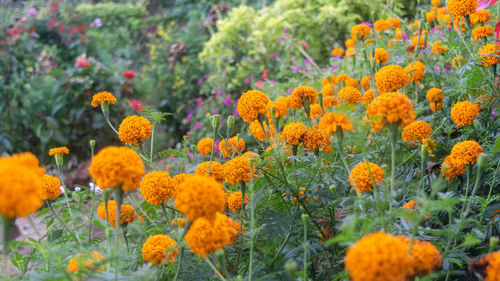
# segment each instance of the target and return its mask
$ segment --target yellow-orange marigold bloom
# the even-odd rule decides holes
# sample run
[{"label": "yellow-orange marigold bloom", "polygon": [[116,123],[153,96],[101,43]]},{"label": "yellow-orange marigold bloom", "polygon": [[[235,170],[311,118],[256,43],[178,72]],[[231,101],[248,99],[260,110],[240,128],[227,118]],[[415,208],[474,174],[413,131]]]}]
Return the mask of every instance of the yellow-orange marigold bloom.
[{"label": "yellow-orange marigold bloom", "polygon": [[308,128],[305,133],[303,137],[303,146],[312,150],[323,148],[330,145],[330,141],[328,137],[325,132],[322,131],[315,127],[316,128]]},{"label": "yellow-orange marigold bloom", "polygon": [[432,47],[431,50],[433,54],[437,56],[438,55],[448,50],[447,48],[443,47],[442,42],[438,40],[434,42]]},{"label": "yellow-orange marigold bloom", "polygon": [[419,61],[415,61],[404,68],[405,72],[409,75],[409,78],[410,82],[418,83],[423,79],[425,71],[425,65]]},{"label": "yellow-orange marigold bloom", "polygon": [[410,201],[404,204],[403,207],[403,208],[408,209],[416,209],[417,203],[415,200],[410,200]]},{"label": "yellow-orange marigold bloom", "polygon": [[430,155],[433,155],[433,151],[435,150],[436,146],[436,144],[434,140],[429,138],[426,138],[421,140],[422,144],[427,151]]},{"label": "yellow-orange marigold bloom", "polygon": [[345,87],[339,91],[338,95],[342,102],[346,103],[347,104],[358,104],[361,100],[362,96],[358,89],[353,87],[347,86]]},{"label": "yellow-orange marigold bloom", "polygon": [[91,164],[88,169],[90,174],[94,179],[97,185],[103,189],[110,188],[122,188],[123,191],[130,191],[134,190],[139,186],[141,178],[145,173],[145,167],[139,155],[133,149],[126,147],[118,147],[110,146],[103,149],[93,157]]},{"label": "yellow-orange marigold bloom", "polygon": [[355,40],[351,39],[347,39],[345,42],[346,49],[347,48],[353,48],[356,42]]},{"label": "yellow-orange marigold bloom", "polygon": [[451,14],[454,19],[458,19],[463,17],[464,16],[474,13],[478,4],[477,0],[449,0],[447,9]]},{"label": "yellow-orange marigold bloom", "polygon": [[111,104],[115,104],[116,100],[116,99],[113,94],[109,92],[103,91],[104,92],[100,92],[94,95],[91,102],[91,106],[96,107],[102,104],[106,103],[107,105]]},{"label": "yellow-orange marigold bloom", "polygon": [[375,81],[379,94],[385,93],[387,92],[396,91],[407,86],[409,80],[408,75],[403,68],[397,65],[389,65],[385,66],[375,73]]},{"label": "yellow-orange marigold bloom", "polygon": [[182,218],[177,218],[177,219],[170,222],[175,225],[176,225],[181,228],[185,228],[184,227],[186,223],[186,219]]},{"label": "yellow-orange marigold bloom", "polygon": [[391,22],[388,21],[383,19],[380,19],[374,22],[374,27],[375,31],[382,32],[390,28],[391,26]]},{"label": "yellow-orange marigold bloom", "polygon": [[469,270],[476,273],[480,275],[484,278],[484,281],[496,281],[500,280],[500,251],[496,251],[498,252],[493,252],[474,260],[469,263]]},{"label": "yellow-orange marigold bloom", "polygon": [[400,281],[409,280],[414,273],[412,269],[413,260],[408,253],[408,248],[407,244],[397,237],[386,233],[379,232],[366,235],[354,245],[349,248],[346,254],[345,263],[345,267],[353,281]]},{"label": "yellow-orange marigold bloom", "polygon": [[433,6],[439,6],[440,4],[440,0],[432,0],[431,3]]},{"label": "yellow-orange marigold bloom", "polygon": [[150,136],[152,132],[152,126],[148,119],[144,118],[145,117],[135,115],[131,115],[126,117],[121,123],[118,130],[119,136],[120,141],[128,145],[128,144],[139,145],[143,141],[147,140]]},{"label": "yellow-orange marigold bloom", "polygon": [[426,122],[421,120],[417,120],[412,122],[404,127],[403,130],[402,135],[402,139],[403,139],[410,142],[418,142],[422,143],[422,140],[430,137],[433,131],[430,125]]},{"label": "yellow-orange marigold bloom", "polygon": [[451,62],[453,68],[456,68],[461,66],[466,63],[467,63],[467,59],[460,55],[458,55],[454,57]]},{"label": "yellow-orange marigold bloom", "polygon": [[434,11],[430,11],[425,13],[426,17],[426,22],[430,23],[434,22],[434,21],[436,18],[436,12]]},{"label": "yellow-orange marigold bloom", "polygon": [[457,176],[464,174],[466,170],[466,168],[462,161],[454,155],[450,154],[445,158],[443,163],[441,166],[441,170],[442,174],[446,177],[449,182]]},{"label": "yellow-orange marigold bloom", "polygon": [[444,96],[444,94],[441,89],[437,88],[431,88],[426,94],[426,98],[429,102],[430,104],[430,108],[433,112],[437,112],[438,111],[442,108],[442,104]]},{"label": "yellow-orange marigold bloom", "polygon": [[267,138],[272,138],[275,134],[275,130],[273,124],[269,121],[269,126],[271,130],[271,132],[270,132],[266,122],[263,123],[266,132],[264,134],[264,132],[260,123],[256,120],[257,121],[252,122],[249,127],[249,131],[254,137],[260,141],[264,141]]},{"label": "yellow-orange marigold bloom", "polygon": [[471,25],[472,27],[479,23],[485,23],[489,21],[491,16],[488,10],[484,9],[481,10],[473,12],[475,13],[470,14],[470,19]]},{"label": "yellow-orange marigold bloom", "polygon": [[320,129],[328,135],[332,135],[338,130],[342,130],[342,132],[351,131],[353,130],[353,125],[345,115],[338,113],[337,113],[328,112],[324,114],[320,120],[319,125]]},{"label": "yellow-orange marigold bloom", "polygon": [[249,182],[255,175],[255,167],[253,173],[251,175],[249,158],[244,156],[240,157],[235,157],[223,165],[224,169],[224,177],[225,181],[231,184],[236,184],[242,182]]},{"label": "yellow-orange marigold bloom", "polygon": [[386,20],[390,23],[391,27],[391,28],[396,29],[400,27],[401,21],[397,18],[387,18]]},{"label": "yellow-orange marigold bloom", "polygon": [[368,36],[371,32],[371,30],[369,26],[364,24],[357,24],[351,28],[351,37],[355,40],[364,38]]},{"label": "yellow-orange marigold bloom", "polygon": [[365,91],[369,89],[370,87],[370,82],[372,81],[372,77],[370,76],[364,76],[361,80],[360,85],[361,83],[361,86]]},{"label": "yellow-orange marigold bloom", "polygon": [[[384,176],[384,172],[382,168],[374,163],[365,161],[358,164],[354,167],[350,173],[349,177],[349,181],[352,188],[357,190],[360,194],[368,191],[372,191],[372,183],[370,173],[371,172],[374,181],[376,185],[380,184],[382,181]],[[369,165],[369,170],[367,169]]]},{"label": "yellow-orange marigold bloom", "polygon": [[69,149],[66,147],[57,147],[49,150],[49,156],[57,155],[68,154],[69,154]]},{"label": "yellow-orange marigold bloom", "polygon": [[344,58],[352,58],[356,56],[356,51],[354,47],[349,47],[351,48],[347,48]]},{"label": "yellow-orange marigold bloom", "polygon": [[334,83],[336,84],[344,81],[349,78],[348,74],[343,73],[343,74],[338,75],[335,79]]},{"label": "yellow-orange marigold bloom", "polygon": [[493,36],[494,35],[494,31],[492,27],[487,25],[483,26],[481,26],[477,27],[472,30],[472,35],[474,40],[477,40],[481,38]]},{"label": "yellow-orange marigold bloom", "polygon": [[213,139],[211,138],[202,138],[204,139],[200,139],[197,144],[197,148],[198,152],[204,156],[206,156],[210,154],[212,150],[213,143]]},{"label": "yellow-orange marigold bloom", "polygon": [[169,171],[154,171],[145,175],[140,183],[140,187],[141,195],[148,203],[155,205],[160,205],[167,201],[174,195],[176,190],[175,185],[168,172]]},{"label": "yellow-orange marigold bloom", "polygon": [[411,39],[411,45],[412,47],[416,47],[418,42],[418,45],[420,49],[424,48],[424,44],[425,44],[424,40],[424,36],[422,35],[419,36],[421,37],[417,36],[412,36]]},{"label": "yellow-orange marigold bloom", "polygon": [[310,117],[312,118],[316,118],[320,116],[323,112],[323,110],[320,104],[314,104],[310,106]]},{"label": "yellow-orange marigold bloom", "polygon": [[44,175],[42,179],[41,199],[44,200],[55,200],[62,193],[60,180],[56,177],[49,175]]},{"label": "yellow-orange marigold bloom", "polygon": [[[133,223],[137,215],[136,211],[134,210],[133,206],[126,204],[122,204],[120,210],[120,219],[119,224],[121,225],[125,223]],[[109,200],[107,205],[108,215],[109,215],[108,220],[111,226],[114,228],[116,224],[116,211],[117,205],[115,200]],[[98,217],[102,219],[102,220],[106,220],[106,211],[105,202],[103,202],[98,206],[97,213]]]},{"label": "yellow-orange marigold bloom", "polygon": [[500,63],[500,46],[496,44],[487,44],[483,46],[479,52],[479,54],[482,59],[482,64],[485,66],[491,66]]},{"label": "yellow-orange marigold bloom", "polygon": [[191,176],[191,174],[182,173],[173,177],[172,179],[174,183],[174,188],[175,192],[172,197],[175,199],[175,195],[180,186],[185,180],[187,178]]},{"label": "yellow-orange marigold bloom", "polygon": [[223,214],[217,213],[214,219],[210,220],[209,218],[202,217],[193,222],[186,234],[185,237],[187,243],[192,252],[197,254],[203,258],[219,249],[221,249],[234,242],[234,238],[238,235],[234,223],[230,218]]},{"label": "yellow-orange marigold bloom", "polygon": [[179,249],[175,248],[176,242],[167,235],[160,234],[156,235],[153,235],[147,238],[145,242],[142,247],[142,256],[144,261],[151,262],[152,265],[155,265],[161,262],[166,264],[170,264],[174,263],[175,258],[178,254],[178,250]]},{"label": "yellow-orange marigold bloom", "polygon": [[471,140],[467,140],[458,143],[454,145],[452,149],[450,154],[455,156],[456,157],[461,160],[464,165],[472,165],[476,163],[478,158],[479,154],[483,153],[484,151],[480,144],[475,141]]},{"label": "yellow-orange marigold bloom", "polygon": [[[442,268],[442,258],[440,253],[434,245],[426,241],[415,239],[413,242],[411,249],[412,264],[413,272],[414,270],[413,276],[424,276],[432,273],[438,269]],[[408,245],[409,248],[411,239],[404,236],[400,236],[400,239]]]},{"label": "yellow-orange marigold bloom", "polygon": [[336,93],[335,92],[334,88],[333,83],[328,83],[324,84],[321,92],[324,98],[328,96],[332,96]]},{"label": "yellow-orange marigold bloom", "polygon": [[345,79],[344,83],[346,87],[352,87],[357,88],[359,84],[359,83],[356,79],[349,77]]},{"label": "yellow-orange marigold bloom", "polygon": [[254,121],[258,118],[259,114],[266,115],[267,113],[267,105],[270,100],[265,93],[257,90],[251,90],[242,94],[238,102],[237,106],[238,114],[242,117],[244,121],[249,123]]},{"label": "yellow-orange marigold bloom", "polygon": [[480,104],[473,104],[468,101],[461,101],[463,102],[458,102],[452,107],[451,112],[451,119],[457,126],[462,127],[466,125],[472,125],[472,123],[476,118],[479,113]]},{"label": "yellow-orange marigold bloom", "polygon": [[[230,138],[229,137],[227,145],[225,140],[221,140],[219,144],[219,150],[222,153],[223,157],[228,157],[232,156],[233,153],[240,153],[244,150],[246,145],[243,139],[236,136],[234,137]],[[236,151],[233,150],[236,149]]]},{"label": "yellow-orange marigold bloom", "polygon": [[[209,176],[214,177],[217,181],[222,182],[224,178],[224,170],[223,165],[218,162],[214,161],[213,160],[210,164],[210,160],[205,162],[201,163],[196,167],[194,174],[197,175]],[[210,165],[210,174],[208,174],[208,169]]]},{"label": "yellow-orange marigold bloom", "polygon": [[[239,211],[241,210],[242,204],[242,192],[240,191],[232,193],[231,194],[228,199],[228,206],[230,210],[234,212]],[[250,199],[249,198],[246,193],[245,196],[244,205],[246,206]]]},{"label": "yellow-orange marigold bloom", "polygon": [[43,174],[44,170],[38,167],[38,160],[32,153],[23,153],[19,154],[15,154],[9,157],[0,157],[0,214],[8,218],[23,217],[35,212],[42,206],[43,202],[40,196],[42,192],[43,179]]},{"label": "yellow-orange marigold bloom", "polygon": [[370,103],[374,98],[374,93],[373,89],[369,89],[363,94],[362,99],[362,103],[366,105]]},{"label": "yellow-orange marigold bloom", "polygon": [[290,108],[297,109],[301,109],[305,100],[308,99],[310,105],[314,104],[317,102],[317,98],[318,94],[314,88],[307,86],[300,86],[296,88],[295,88],[292,93],[289,100],[290,104],[289,103]]},{"label": "yellow-orange marigold bloom", "polygon": [[305,125],[299,122],[294,122],[296,123],[290,123],[285,126],[281,135],[281,137],[285,140],[287,144],[292,145],[298,145],[301,143],[303,135],[305,134],[306,130],[306,129]]},{"label": "yellow-orange marigold bloom", "polygon": [[[374,56],[373,56],[375,59],[377,64],[383,64],[387,63],[388,59],[389,59],[389,55],[386,49],[382,48],[376,48],[374,52]],[[370,56],[370,60],[372,58],[371,54]]]},{"label": "yellow-orange marigold bloom", "polygon": [[340,48],[336,48],[332,49],[332,52],[331,52],[333,56],[342,56],[344,53],[345,52],[344,49]]},{"label": "yellow-orange marigold bloom", "polygon": [[[93,251],[89,253],[80,253],[71,258],[68,264],[67,272],[70,273],[80,272],[82,273],[90,271],[104,259],[104,255],[97,251]],[[95,270],[99,271],[103,271],[108,265],[102,265]]]},{"label": "yellow-orange marigold bloom", "polygon": [[275,102],[271,101],[268,104],[268,109],[270,114],[272,108],[275,108],[275,118],[281,118],[285,117],[288,113],[289,109],[290,97],[278,97],[278,98]]},{"label": "yellow-orange marigold bloom", "polygon": [[378,131],[384,128],[387,123],[397,123],[401,126],[405,126],[415,120],[416,116],[412,102],[406,95],[398,92],[391,92],[382,94],[375,98],[367,107],[367,113],[368,117],[372,118],[371,129],[374,131]]},{"label": "yellow-orange marigold bloom", "polygon": [[333,106],[338,106],[340,103],[339,99],[337,97],[333,96],[324,96],[323,99],[323,107],[326,109]]},{"label": "yellow-orange marigold bloom", "polygon": [[225,198],[222,184],[218,182],[213,178],[206,176],[194,175],[186,178],[180,185],[175,197],[175,205],[178,210],[185,214],[189,221],[194,221],[201,217],[206,217],[210,219],[214,218],[216,213],[224,211],[225,207]]}]

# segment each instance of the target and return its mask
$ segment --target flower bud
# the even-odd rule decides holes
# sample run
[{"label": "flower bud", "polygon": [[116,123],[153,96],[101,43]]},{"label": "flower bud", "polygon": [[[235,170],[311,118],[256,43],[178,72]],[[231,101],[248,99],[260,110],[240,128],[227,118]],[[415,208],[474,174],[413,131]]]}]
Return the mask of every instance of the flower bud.
[{"label": "flower bud", "polygon": [[113,232],[113,228],[109,227],[107,229],[106,227],[105,234],[106,232],[106,237],[112,237],[114,230]]},{"label": "flower bud", "polygon": [[388,167],[388,165],[384,163],[384,165],[383,163],[380,167],[385,171],[387,171]]},{"label": "flower bud", "polygon": [[285,271],[290,277],[294,278],[298,267],[296,262],[292,260],[290,260],[286,262],[284,266]]},{"label": "flower bud", "polygon": [[227,122],[227,126],[230,130],[231,129],[233,128],[235,123],[235,119],[233,115],[229,115],[231,116],[228,116]]},{"label": "flower bud", "polygon": [[223,249],[219,249],[215,251],[215,256],[218,260],[224,257],[225,253]]},{"label": "flower bud", "polygon": [[336,186],[332,184],[332,185],[329,186],[329,190],[333,193],[335,194],[336,192]]},{"label": "flower bud", "polygon": [[91,149],[94,149],[96,142],[95,140],[90,140],[89,142]]},{"label": "flower bud", "polygon": [[193,152],[197,151],[196,150],[196,145],[192,144],[191,146],[190,144],[190,150]]},{"label": "flower bud", "polygon": [[55,154],[54,156],[56,164],[57,167],[60,168],[62,167],[63,163],[63,154]]},{"label": "flower bud", "polygon": [[490,252],[495,249],[498,245],[499,241],[499,239],[500,238],[492,236],[494,237],[491,237],[489,242],[490,246]]},{"label": "flower bud", "polygon": [[211,124],[215,131],[216,130],[219,128],[220,122],[220,116],[219,114],[215,114],[211,116],[210,115],[210,120]]},{"label": "flower bud", "polygon": [[302,214],[302,216],[301,216],[304,223],[306,223],[308,221],[309,217],[309,215],[307,214]]},{"label": "flower bud", "polygon": [[480,153],[478,157],[478,161],[477,162],[479,167],[484,168],[488,159],[488,155],[485,153]]}]

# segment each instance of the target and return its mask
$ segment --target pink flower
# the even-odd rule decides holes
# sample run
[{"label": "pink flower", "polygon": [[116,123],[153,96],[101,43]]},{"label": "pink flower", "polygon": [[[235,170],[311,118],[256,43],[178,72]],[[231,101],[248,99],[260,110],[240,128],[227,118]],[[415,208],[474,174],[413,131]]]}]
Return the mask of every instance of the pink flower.
[{"label": "pink flower", "polygon": [[500,39],[500,21],[495,25],[496,36],[494,37],[496,38],[498,42],[499,46],[500,44],[500,40],[499,41],[498,39]]},{"label": "pink flower", "polygon": [[75,67],[82,68],[86,68],[90,66],[90,61],[87,59],[86,54],[82,54],[76,59],[75,63]]},{"label": "pink flower", "polygon": [[197,122],[196,122],[193,128],[193,132],[194,131],[198,130],[201,126],[201,123]]},{"label": "pink flower", "polygon": [[232,106],[233,104],[231,99],[229,98],[228,98],[224,100],[224,105]]},{"label": "pink flower", "polygon": [[297,43],[304,46],[306,50],[310,50],[308,49],[310,48],[307,42],[303,40],[302,40]]},{"label": "pink flower", "polygon": [[144,109],[142,105],[142,101],[136,99],[132,99],[128,101],[128,105],[137,112],[141,112],[145,110]]},{"label": "pink flower", "polygon": [[262,73],[262,79],[266,79],[268,76],[269,68],[268,70],[267,68],[263,70]]},{"label": "pink flower", "polygon": [[185,119],[185,121],[186,123],[190,121],[191,120],[193,116],[192,113],[188,113]]},{"label": "pink flower", "polygon": [[260,81],[256,81],[255,85],[258,87],[261,87],[265,84],[264,81],[258,80]]},{"label": "pink flower", "polygon": [[476,11],[478,11],[486,8],[492,5],[498,1],[499,0],[478,0],[478,6],[476,7]]},{"label": "pink flower", "polygon": [[135,78],[135,72],[131,70],[125,70],[124,72],[123,70],[122,76],[125,78],[130,80]]},{"label": "pink flower", "polygon": [[165,170],[168,171],[169,171],[170,167],[170,165],[168,164],[165,166]]}]

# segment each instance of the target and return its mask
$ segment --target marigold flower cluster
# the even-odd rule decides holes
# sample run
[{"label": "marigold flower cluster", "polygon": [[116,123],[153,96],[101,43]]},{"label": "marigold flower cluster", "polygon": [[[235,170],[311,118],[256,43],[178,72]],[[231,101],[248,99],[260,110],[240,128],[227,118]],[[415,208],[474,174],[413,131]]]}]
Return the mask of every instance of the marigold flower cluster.
[{"label": "marigold flower cluster", "polygon": [[[382,48],[379,48],[375,49],[373,57],[375,58],[377,64],[386,64],[389,58],[389,54],[386,49]],[[371,55],[370,54],[370,59],[372,59]]]},{"label": "marigold flower cluster", "polygon": [[479,104],[473,104],[468,101],[464,101],[462,102],[457,102],[452,108],[450,112],[452,121],[458,126],[462,127],[466,125],[472,125],[472,123],[476,118],[479,114],[479,110],[480,106]]},{"label": "marigold flower cluster", "polygon": [[[207,161],[205,162],[199,163],[195,170],[194,174],[196,175],[209,176],[215,178],[218,182],[222,182],[224,179],[224,169],[222,164],[218,162],[214,161]],[[210,166],[210,175],[208,172]]]},{"label": "marigold flower cluster", "polygon": [[[349,176],[349,180],[351,187],[361,193],[367,192],[372,190],[373,183],[377,185],[383,181],[384,173],[383,169],[379,166],[374,163],[365,161],[358,164],[353,168]],[[373,176],[373,182],[372,181]]]},{"label": "marigold flower cluster", "polygon": [[[126,204],[122,204],[120,208],[120,215],[119,224],[121,225],[125,223],[133,223],[137,215],[136,211],[134,210],[133,206]],[[108,218],[110,225],[114,228],[116,224],[116,212],[117,204],[115,200],[109,200],[107,204]],[[97,213],[98,217],[102,219],[102,220],[106,220],[106,211],[105,202],[103,202],[98,206]]]},{"label": "marigold flower cluster", "polygon": [[332,52],[332,56],[342,56],[344,53],[345,52],[344,49],[340,48],[333,48],[331,54]]},{"label": "marigold flower cluster", "polygon": [[454,19],[459,19],[467,15],[474,13],[478,4],[476,0],[449,0],[447,9],[451,14]]},{"label": "marigold flower cluster", "polygon": [[431,49],[432,53],[437,56],[438,55],[444,52],[448,51],[448,49],[447,48],[443,46],[442,41],[437,40],[437,41],[434,42]]},{"label": "marigold flower cluster", "polygon": [[354,87],[347,86],[340,90],[339,94],[338,95],[342,102],[348,104],[359,104],[362,98],[362,96],[358,89]]},{"label": "marigold flower cluster", "polygon": [[104,255],[97,251],[93,251],[89,253],[80,253],[71,258],[68,264],[67,273],[84,273],[94,269],[95,265],[100,265],[97,269],[96,267],[96,271],[102,272],[107,268],[107,264],[100,264],[104,258]]},{"label": "marigold flower cluster", "polygon": [[227,162],[223,165],[224,169],[224,178],[227,183],[233,184],[237,184],[241,182],[249,182],[255,175],[255,169],[251,173],[250,168],[250,162],[248,157],[242,156],[240,157],[235,157]]},{"label": "marigold flower cluster", "polygon": [[402,137],[402,139],[411,142],[417,142],[422,143],[422,140],[430,137],[433,131],[431,127],[427,122],[420,120],[416,121],[414,121],[403,128]]},{"label": "marigold flower cluster", "polygon": [[261,113],[264,117],[267,113],[267,105],[270,100],[265,93],[257,90],[251,90],[242,94],[238,102],[237,106],[238,114],[242,117],[244,121],[250,123],[256,120]]},{"label": "marigold flower cluster", "polygon": [[[229,209],[234,212],[239,211],[241,210],[242,206],[242,192],[240,191],[232,193],[231,194],[228,198],[227,201]],[[250,199],[249,198],[247,194],[245,194],[244,206],[245,205],[246,206]]]},{"label": "marigold flower cluster", "polygon": [[374,22],[374,27],[375,31],[382,32],[386,30],[391,28],[391,22],[388,21],[384,19],[380,19]]},{"label": "marigold flower cluster", "polygon": [[306,131],[303,137],[303,141],[302,142],[304,146],[305,147],[311,150],[322,149],[329,147],[329,146],[331,142],[329,139],[327,134],[316,127],[312,128],[310,128],[306,129]]},{"label": "marigold flower cluster", "polygon": [[334,106],[338,106],[340,103],[339,99],[337,97],[333,96],[324,96],[323,99],[323,107],[324,107],[326,111],[326,109]]},{"label": "marigold flower cluster", "polygon": [[125,147],[118,147],[110,146],[103,149],[93,157],[91,164],[88,169],[90,174],[94,179],[97,185],[103,189],[110,188],[120,188],[124,191],[131,191],[136,189],[140,184],[141,179],[145,173],[145,167],[139,155],[133,149]]},{"label": "marigold flower cluster", "polygon": [[426,94],[426,98],[429,102],[430,109],[434,112],[435,112],[439,111],[442,107],[444,96],[444,94],[442,90],[438,88],[430,88]]},{"label": "marigold flower cluster", "polygon": [[445,159],[442,165],[441,170],[444,176],[450,181],[456,177],[465,173],[466,169],[466,165],[472,165],[476,163],[480,153],[481,154],[484,151],[482,147],[475,141],[468,140],[455,144],[450,154]]},{"label": "marigold flower cluster", "polygon": [[469,264],[469,270],[476,273],[480,275],[484,278],[484,281],[496,281],[500,280],[500,252],[496,251],[498,252],[493,252],[471,261]]},{"label": "marigold flower cluster", "polygon": [[269,122],[270,130],[270,132],[266,122],[263,123],[266,132],[264,134],[264,132],[261,125],[259,121],[255,121],[251,123],[250,124],[248,131],[259,141],[263,141],[268,138],[272,139],[276,132],[272,123],[273,122]]},{"label": "marigold flower cluster", "polygon": [[324,114],[320,120],[319,124],[319,128],[328,135],[330,136],[334,134],[337,130],[342,130],[342,132],[351,131],[354,129],[352,124],[348,118],[344,115],[339,113],[333,113],[329,112]]},{"label": "marigold flower cluster", "polygon": [[282,133],[281,132],[281,137],[287,144],[292,145],[299,145],[302,141],[302,139],[306,131],[306,129],[305,125],[299,122],[294,122],[296,123],[290,123],[285,126]]},{"label": "marigold flower cluster", "polygon": [[415,61],[404,68],[405,72],[407,72],[408,73],[410,82],[419,83],[423,79],[425,71],[425,65],[419,61]]},{"label": "marigold flower cluster", "polygon": [[405,126],[415,120],[416,116],[412,102],[406,95],[398,92],[383,93],[377,97],[368,105],[367,110],[368,117],[372,118],[371,129],[374,131],[378,131],[383,129],[387,123],[396,123]]},{"label": "marigold flower cluster", "polygon": [[49,156],[51,156],[58,155],[69,154],[69,149],[66,147],[57,147],[49,150]]},{"label": "marigold flower cluster", "polygon": [[174,195],[176,191],[174,183],[169,174],[168,171],[154,171],[146,174],[140,183],[140,187],[141,195],[147,202],[153,205],[160,205],[167,201]]},{"label": "marigold flower cluster", "polygon": [[471,26],[474,26],[478,24],[479,23],[485,23],[489,21],[491,16],[488,10],[484,9],[481,10],[477,11],[476,11],[470,14],[470,18]]},{"label": "marigold flower cluster", "polygon": [[179,249],[175,248],[176,242],[167,235],[159,234],[148,237],[143,245],[142,250],[142,256],[144,261],[151,262],[152,266],[160,263],[170,264],[174,263],[175,258],[178,254],[178,250]]},{"label": "marigold flower cluster", "polygon": [[243,139],[236,136],[235,137],[229,138],[227,143],[227,145],[225,140],[221,140],[218,147],[221,152],[224,158],[225,157],[231,157],[233,154],[240,153],[244,150],[246,145]]},{"label": "marigold flower cluster", "polygon": [[212,150],[213,143],[213,139],[211,138],[202,138],[204,139],[200,139],[197,144],[197,148],[198,152],[204,156],[206,156],[210,154]]},{"label": "marigold flower cluster", "polygon": [[385,66],[375,73],[375,81],[379,94],[385,93],[387,92],[396,91],[407,86],[409,80],[408,75],[403,69],[403,68],[397,65],[389,65]]},{"label": "marigold flower cluster", "polygon": [[296,88],[295,88],[292,93],[289,100],[290,104],[289,103],[290,108],[297,109],[301,109],[305,100],[308,99],[310,105],[314,104],[317,102],[317,98],[318,94],[314,88],[307,86],[300,86]]},{"label": "marigold flower cluster", "polygon": [[316,118],[320,116],[323,112],[323,110],[320,104],[314,104],[310,106],[310,118]]},{"label": "marigold flower cluster", "polygon": [[274,108],[275,110],[275,118],[284,118],[288,113],[289,109],[290,97],[278,97],[276,101],[270,101],[267,106],[268,106],[268,112],[271,113],[271,109]]},{"label": "marigold flower cluster", "polygon": [[476,41],[481,38],[489,37],[494,35],[494,31],[492,27],[487,25],[483,26],[481,26],[477,27],[472,30],[472,36],[475,41]]},{"label": "marigold flower cluster", "polygon": [[125,118],[120,125],[118,130],[120,142],[121,141],[126,144],[139,145],[143,141],[147,140],[150,136],[152,132],[152,126],[148,119],[144,118],[143,116],[132,115]]},{"label": "marigold flower cluster", "polygon": [[116,103],[116,99],[113,94],[109,92],[103,91],[104,92],[100,92],[94,95],[91,102],[91,106],[96,107],[102,104],[107,104],[107,105]]},{"label": "marigold flower cluster", "polygon": [[368,36],[371,32],[370,26],[363,24],[357,24],[351,28],[351,37],[355,40],[364,38]]},{"label": "marigold flower cluster", "polygon": [[43,175],[42,181],[41,198],[43,200],[55,200],[62,193],[60,180],[56,177],[49,175]]},{"label": "marigold flower cluster", "polygon": [[369,89],[363,94],[362,99],[362,104],[366,105],[372,102],[374,98],[374,93],[373,89]]},{"label": "marigold flower cluster", "polygon": [[479,54],[482,59],[482,64],[485,66],[491,66],[500,63],[500,46],[496,44],[486,44],[480,49]]}]

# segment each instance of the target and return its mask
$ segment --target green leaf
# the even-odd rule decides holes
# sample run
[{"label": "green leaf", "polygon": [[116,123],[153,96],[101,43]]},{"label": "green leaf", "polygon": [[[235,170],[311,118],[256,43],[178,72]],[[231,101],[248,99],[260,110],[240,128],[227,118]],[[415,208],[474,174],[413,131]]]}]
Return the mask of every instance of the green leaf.
[{"label": "green leaf", "polygon": [[493,151],[492,151],[494,155],[499,149],[500,151],[500,135],[497,139],[495,144],[493,148]]}]

